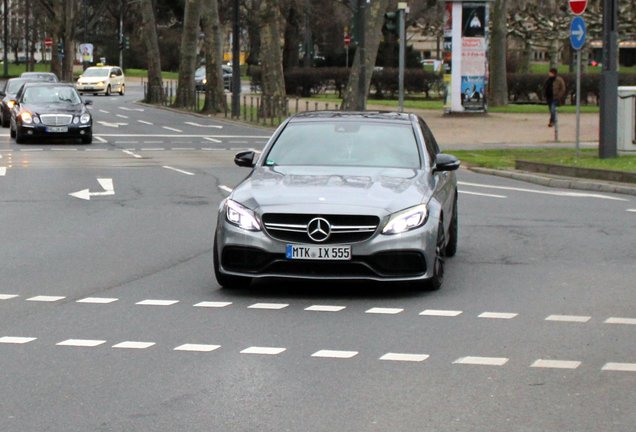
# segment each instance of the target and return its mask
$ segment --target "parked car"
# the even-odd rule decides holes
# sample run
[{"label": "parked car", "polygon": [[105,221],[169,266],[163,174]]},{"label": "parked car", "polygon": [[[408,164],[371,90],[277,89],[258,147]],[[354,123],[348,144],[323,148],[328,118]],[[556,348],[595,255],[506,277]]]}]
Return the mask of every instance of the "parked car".
[{"label": "parked car", "polygon": [[125,77],[121,68],[114,66],[96,66],[87,68],[79,77],[76,84],[76,88],[81,94],[86,93],[92,93],[95,95],[102,93],[108,96],[117,91],[121,95],[125,95]]},{"label": "parked car", "polygon": [[458,227],[456,170],[461,163],[455,157],[441,152],[429,127],[417,115],[391,112],[319,112],[300,113],[288,119],[277,129],[259,157],[252,151],[238,153],[235,158],[236,165],[253,168],[251,172],[220,205],[213,247],[215,277],[223,287],[246,286],[254,279],[271,277],[282,278],[345,280],[349,279],[412,283],[434,289],[440,288],[443,281],[445,259],[456,253]]},{"label": "parked car", "polygon": [[91,105],[90,101],[83,102],[79,94],[72,84],[62,83],[29,82],[22,85],[14,100],[14,105],[11,111],[10,128],[10,135],[20,144],[34,138],[80,138],[84,144],[92,143],[92,117],[85,105]]},{"label": "parked car", "polygon": [[[201,91],[205,91],[207,82],[206,73],[206,67],[201,65],[195,72],[195,86],[196,90]],[[232,68],[226,65],[222,65],[222,72],[224,88],[229,91],[231,87],[232,75]]]},{"label": "parked car", "polygon": [[2,98],[0,102],[1,122],[2,127],[6,128],[9,127],[11,114],[11,109],[13,106],[16,95],[24,83],[28,82],[29,78],[13,78],[6,81],[4,88],[0,91],[0,95]]},{"label": "parked car", "polygon": [[23,78],[27,78],[40,81],[59,82],[58,77],[54,73],[50,72],[23,72],[20,77]]}]

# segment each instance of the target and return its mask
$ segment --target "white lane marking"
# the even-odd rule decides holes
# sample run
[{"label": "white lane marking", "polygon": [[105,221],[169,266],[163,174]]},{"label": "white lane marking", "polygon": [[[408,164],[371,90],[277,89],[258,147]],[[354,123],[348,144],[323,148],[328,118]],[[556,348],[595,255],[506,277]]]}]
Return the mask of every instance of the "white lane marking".
[{"label": "white lane marking", "polygon": [[135,108],[123,107],[124,106],[120,107],[119,108],[126,111],[131,111],[144,112],[144,109],[140,108]]},{"label": "white lane marking", "polygon": [[604,365],[601,370],[606,371],[615,371],[632,372],[636,372],[636,363],[623,363],[609,362]]},{"label": "white lane marking", "polygon": [[484,312],[477,317],[481,318],[500,319],[512,319],[518,316],[518,314],[516,313],[506,313],[488,312]]},{"label": "white lane marking", "polygon": [[164,300],[152,299],[148,299],[135,303],[136,305],[153,306],[170,306],[175,304],[179,302],[178,300]]},{"label": "white lane marking", "polygon": [[208,137],[203,137],[203,139],[216,143],[222,143],[222,141],[220,140]]},{"label": "white lane marking", "polygon": [[156,147],[158,148],[141,148],[140,151],[165,151],[165,148],[160,148]]},{"label": "white lane marking", "polygon": [[107,143],[108,141],[98,136],[94,135],[93,134],[93,138],[94,138],[98,141],[102,143]]},{"label": "white lane marking", "polygon": [[138,141],[123,141],[119,140],[114,142],[116,143],[114,144],[137,144],[140,142]]},{"label": "white lane marking", "polygon": [[39,295],[41,296],[36,296],[26,299],[26,301],[45,302],[53,302],[61,300],[65,298],[64,296],[49,296]]},{"label": "white lane marking", "polygon": [[148,125],[155,125],[151,122],[150,122],[142,120],[136,120],[140,123]]},{"label": "white lane marking", "polygon": [[130,117],[125,115],[120,114],[116,114],[116,116],[122,118],[127,119]]},{"label": "white lane marking", "polygon": [[103,344],[107,341],[103,340],[97,340],[77,339],[69,339],[58,343],[55,345],[62,346],[85,347],[95,347]]},{"label": "white lane marking", "polygon": [[93,149],[84,149],[84,151],[89,152],[107,152],[111,150],[107,149],[104,149],[97,148]]},{"label": "white lane marking", "polygon": [[0,337],[0,343],[9,344],[24,344],[35,340],[38,338],[30,337],[14,337],[6,336],[4,337]]},{"label": "white lane marking", "polygon": [[127,126],[128,124],[129,123],[114,122],[98,121],[96,122],[104,126],[114,128],[118,128],[121,126]]},{"label": "white lane marking", "polygon": [[218,188],[226,192],[231,193],[233,189],[227,186],[223,185],[219,185]]},{"label": "white lane marking", "polygon": [[424,361],[430,357],[426,354],[417,354],[395,353],[388,353],[379,358],[381,359],[379,360],[396,361],[420,362]]},{"label": "white lane marking", "polygon": [[[205,139],[212,136],[208,135],[200,134],[181,134],[177,135],[173,134],[104,134],[100,133],[99,135],[105,137],[119,137],[123,138],[126,137],[130,138],[134,137],[161,138],[177,138],[181,139],[188,138],[198,138]],[[269,139],[269,136],[243,135],[213,135],[213,137],[217,139],[232,138],[260,139]]]},{"label": "white lane marking", "polygon": [[15,298],[19,296],[20,295],[10,294],[0,294],[0,300],[7,300]]},{"label": "white lane marking", "polygon": [[99,304],[107,304],[112,303],[118,300],[117,298],[110,298],[92,297],[88,297],[83,299],[77,300],[77,303]]},{"label": "white lane marking", "polygon": [[275,303],[257,303],[252,305],[248,306],[248,308],[253,309],[261,309],[274,310],[278,310],[283,309],[289,306],[289,304]]},{"label": "white lane marking", "polygon": [[604,323],[609,324],[615,324],[632,325],[636,325],[636,318],[627,318],[615,317],[611,317],[604,321]]},{"label": "white lane marking", "polygon": [[272,355],[277,355],[287,350],[285,348],[271,347],[262,347],[254,346],[245,349],[240,352],[242,354],[249,354]]},{"label": "white lane marking", "polygon": [[7,168],[5,167],[0,167],[0,176],[6,176]]},{"label": "white lane marking", "polygon": [[102,109],[99,110],[99,111],[106,114],[110,114],[110,112]]},{"label": "white lane marking", "polygon": [[143,342],[129,341],[125,341],[112,346],[112,348],[133,349],[146,349],[156,344],[153,342]]},{"label": "white lane marking", "polygon": [[32,149],[20,149],[21,152],[41,152],[44,150],[41,148],[36,148]]},{"label": "white lane marking", "polygon": [[142,158],[142,156],[133,152],[134,151],[126,150],[122,150],[122,152],[129,155],[134,157],[135,158]]},{"label": "white lane marking", "polygon": [[423,311],[418,315],[429,316],[451,317],[456,317],[462,313],[462,311],[450,310],[438,310],[428,309]]},{"label": "white lane marking", "polygon": [[145,144],[161,144],[165,142],[163,141],[158,140],[154,141],[150,141],[146,140],[142,142]]},{"label": "white lane marking", "polygon": [[198,303],[193,306],[195,307],[216,308],[221,308],[226,307],[232,304],[232,302],[220,302],[204,301]]},{"label": "white lane marking", "polygon": [[545,318],[546,321],[571,322],[584,323],[588,322],[591,318],[590,316],[584,316],[564,315],[551,315]]},{"label": "white lane marking", "polygon": [[308,311],[329,312],[338,312],[343,310],[347,307],[345,306],[341,306],[321,305],[313,305],[311,306],[304,309],[304,310]]},{"label": "white lane marking", "polygon": [[509,358],[493,357],[485,357],[471,356],[468,356],[457,359],[452,364],[480,365],[491,366],[503,366],[508,362]]},{"label": "white lane marking", "polygon": [[177,151],[193,151],[196,149],[192,147],[174,147],[170,150]]},{"label": "white lane marking", "polygon": [[566,369],[575,369],[582,365],[580,361],[551,360],[542,359],[538,359],[529,367],[540,368],[545,368]]},{"label": "white lane marking", "polygon": [[180,351],[201,352],[211,352],[221,347],[220,345],[200,344],[185,344],[178,346],[173,349],[175,351]]},{"label": "white lane marking", "polygon": [[365,311],[365,313],[372,314],[397,314],[401,313],[405,309],[399,308],[383,308],[375,307],[369,309]]},{"label": "white lane marking", "polygon": [[480,193],[467,191],[461,190],[457,191],[461,194],[465,194],[479,196],[494,198],[505,199],[508,197],[503,195],[490,194]]},{"label": "white lane marking", "polygon": [[348,359],[354,357],[359,353],[356,351],[351,351],[329,350],[321,350],[312,354],[311,357],[326,358],[333,358]]},{"label": "white lane marking", "polygon": [[628,209],[625,211],[630,212],[636,213],[636,209]]},{"label": "white lane marking", "polygon": [[204,125],[194,122],[184,122],[185,124],[197,127],[206,128],[211,128],[222,129],[223,127],[224,126],[216,125]]},{"label": "white lane marking", "polygon": [[183,174],[192,176],[196,175],[194,173],[186,171],[169,166],[161,166],[166,169],[167,169]]},{"label": "white lane marking", "polygon": [[164,129],[176,132],[183,132],[182,130],[166,126],[162,126],[163,129],[164,127]]},{"label": "white lane marking", "polygon": [[506,190],[522,192],[539,194],[555,196],[568,197],[591,198],[605,199],[619,201],[630,201],[626,199],[599,194],[577,192],[555,191],[550,191],[520,188],[503,186],[499,186],[457,181],[457,185],[467,186],[487,188],[501,190]]}]

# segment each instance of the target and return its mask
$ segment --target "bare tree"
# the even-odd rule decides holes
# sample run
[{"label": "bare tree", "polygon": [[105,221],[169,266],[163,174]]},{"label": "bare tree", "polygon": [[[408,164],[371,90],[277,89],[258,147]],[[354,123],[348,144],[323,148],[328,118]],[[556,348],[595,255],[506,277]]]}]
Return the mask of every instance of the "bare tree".
[{"label": "bare tree", "polygon": [[148,81],[145,101],[149,103],[160,103],[163,99],[163,85],[161,72],[161,59],[158,41],[155,17],[152,0],[141,0],[142,34],[145,43],[148,72]]},{"label": "bare tree", "polygon": [[223,45],[222,31],[219,17],[218,0],[203,0],[202,25],[204,36],[204,47],[206,63],[206,83],[205,100],[203,111],[209,113],[216,113],[224,111],[226,107],[226,101],[224,91],[224,86],[222,72]]},{"label": "bare tree", "polygon": [[262,103],[262,109],[264,115],[274,116],[279,114],[278,110],[272,102],[277,100],[282,101],[286,96],[282,62],[282,58],[279,27],[280,11],[277,0],[261,0],[258,9],[258,17],[260,21],[260,37],[261,43],[260,54],[263,100],[271,103]]},{"label": "bare tree", "polygon": [[492,15],[491,47],[490,48],[490,69],[491,73],[490,78],[491,92],[489,101],[492,106],[502,106],[507,105],[508,99],[507,76],[506,62],[507,54],[507,15],[506,11],[507,7],[506,0],[495,0]]},{"label": "bare tree", "polygon": [[186,0],[185,5],[183,31],[181,41],[181,53],[180,58],[178,82],[174,107],[192,107],[195,102],[195,91],[194,76],[196,67],[197,49],[197,42],[200,31],[199,26],[201,15],[201,0]]}]

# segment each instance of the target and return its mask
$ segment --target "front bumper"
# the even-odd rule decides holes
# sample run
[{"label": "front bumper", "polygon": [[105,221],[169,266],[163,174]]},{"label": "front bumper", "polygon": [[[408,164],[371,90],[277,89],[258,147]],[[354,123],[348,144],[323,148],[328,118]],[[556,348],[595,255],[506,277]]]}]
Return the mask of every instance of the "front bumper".
[{"label": "front bumper", "polygon": [[83,92],[96,93],[106,92],[106,90],[107,86],[105,85],[98,86],[94,84],[76,84],[76,88],[79,92]]},{"label": "front bumper", "polygon": [[83,138],[92,136],[92,124],[80,125],[71,124],[62,126],[68,129],[63,132],[52,132],[50,128],[56,128],[61,126],[48,126],[41,124],[22,124],[18,126],[21,129],[21,133],[27,138]]},{"label": "front bumper", "polygon": [[433,276],[433,266],[437,235],[438,220],[430,215],[426,224],[417,229],[397,235],[384,235],[376,233],[369,240],[351,244],[352,259],[347,261],[295,260],[287,259],[285,254],[287,243],[272,238],[262,231],[254,232],[243,230],[225,221],[224,215],[220,214],[216,234],[220,271],[225,274],[255,278],[268,278],[335,279],[389,281],[412,281],[428,279]]}]

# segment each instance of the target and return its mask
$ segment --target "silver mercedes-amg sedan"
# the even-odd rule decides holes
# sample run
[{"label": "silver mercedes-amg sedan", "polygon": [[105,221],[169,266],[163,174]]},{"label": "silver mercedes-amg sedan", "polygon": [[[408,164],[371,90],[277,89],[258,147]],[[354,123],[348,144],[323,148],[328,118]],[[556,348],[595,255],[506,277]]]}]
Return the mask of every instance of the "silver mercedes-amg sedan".
[{"label": "silver mercedes-amg sedan", "polygon": [[441,153],[432,133],[424,121],[416,115],[390,112],[342,112],[319,111],[298,114],[288,119],[277,129],[259,156],[253,151],[240,152],[235,158],[236,165],[253,168],[251,172],[220,205],[214,242],[214,267],[217,280],[224,287],[246,286],[257,278],[290,278],[411,282],[429,289],[438,289],[443,283],[445,258],[456,254],[458,227],[456,170],[461,164],[454,156]]}]

